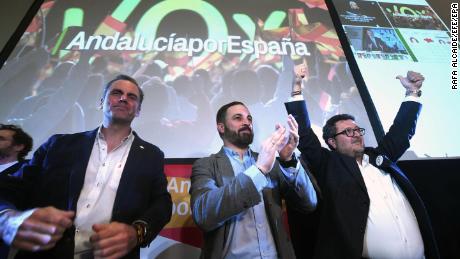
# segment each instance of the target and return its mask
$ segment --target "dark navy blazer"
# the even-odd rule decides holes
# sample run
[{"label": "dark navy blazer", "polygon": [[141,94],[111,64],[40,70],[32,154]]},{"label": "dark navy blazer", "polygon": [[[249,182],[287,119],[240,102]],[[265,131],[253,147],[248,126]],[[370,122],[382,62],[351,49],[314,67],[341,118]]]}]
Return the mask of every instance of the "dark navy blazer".
[{"label": "dark navy blazer", "polygon": [[[76,211],[77,202],[83,186],[86,170],[96,136],[97,130],[74,134],[54,135],[35,152],[32,160],[13,176],[0,181],[0,211],[7,208],[15,208],[21,210],[39,207],[53,206],[59,209]],[[152,241],[171,217],[172,205],[171,198],[167,190],[167,181],[163,171],[164,165],[164,154],[159,148],[141,139],[134,132],[135,136],[119,183],[112,213],[112,221],[130,224],[137,220],[142,220],[148,223],[147,240]],[[65,232],[63,237],[52,250],[36,253],[19,252],[16,258],[73,258],[74,244],[74,226]],[[127,255],[126,258],[139,258],[139,247]]]},{"label": "dark navy blazer", "polygon": [[[319,140],[311,128],[305,101],[286,102],[287,111],[295,117],[299,125],[300,142],[298,147],[301,152],[301,157],[307,162],[312,173],[317,179],[322,192],[323,198],[320,202],[320,219],[315,251],[315,258],[361,258],[370,202],[366,187],[355,158],[344,155],[321,147]],[[431,227],[430,221],[423,203],[412,184],[395,163],[399,158],[409,147],[409,141],[415,132],[417,118],[422,105],[416,102],[403,102],[389,131],[379,143],[376,148],[366,148],[365,153],[369,155],[371,164],[391,174],[408,199],[415,213],[424,243],[425,253],[426,258],[439,258],[437,247]],[[383,163],[378,167],[375,160],[379,156],[384,157]],[[382,240],[382,245],[385,245],[385,240]]]}]

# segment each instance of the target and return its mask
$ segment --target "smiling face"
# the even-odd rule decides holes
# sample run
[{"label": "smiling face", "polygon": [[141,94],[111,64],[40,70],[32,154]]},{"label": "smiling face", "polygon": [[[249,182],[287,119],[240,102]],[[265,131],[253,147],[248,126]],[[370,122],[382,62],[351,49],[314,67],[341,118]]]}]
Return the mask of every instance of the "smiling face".
[{"label": "smiling face", "polygon": [[240,148],[246,148],[252,143],[254,135],[253,132],[252,117],[248,109],[244,105],[238,104],[228,108],[226,112],[224,123],[218,123],[217,125],[219,133],[221,134],[224,141],[236,146]]},{"label": "smiling face", "polygon": [[[354,131],[352,137],[348,137],[345,133],[343,134],[339,134],[333,138],[329,138],[328,141],[329,145],[338,152],[342,154],[357,158],[362,157],[364,150],[364,138],[358,132]],[[335,123],[336,133],[342,132],[348,128],[355,129],[359,128],[357,124],[352,120],[342,120]]]},{"label": "smiling face", "polygon": [[103,108],[104,120],[107,120],[108,122],[124,124],[130,124],[134,118],[139,115],[140,109],[140,92],[138,87],[133,83],[127,80],[117,80],[112,83],[102,100]]}]

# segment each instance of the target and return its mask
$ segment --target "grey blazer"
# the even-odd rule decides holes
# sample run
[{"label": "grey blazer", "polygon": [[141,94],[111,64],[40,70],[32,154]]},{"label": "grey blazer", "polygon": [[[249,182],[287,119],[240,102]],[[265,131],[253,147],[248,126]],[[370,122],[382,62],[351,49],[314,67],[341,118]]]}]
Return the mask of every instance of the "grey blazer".
[{"label": "grey blazer", "polygon": [[[201,254],[201,258],[221,258],[229,234],[230,218],[251,207],[261,202],[261,198],[251,179],[246,174],[239,174],[235,177],[231,163],[223,148],[218,153],[198,160],[194,164],[192,170],[190,195],[191,193],[192,215],[195,222],[204,232],[204,243]],[[268,173],[274,188],[265,188],[262,192],[267,216],[276,246],[279,258],[295,258],[291,241],[282,223],[282,198],[291,206],[303,212],[312,212],[316,206],[316,194],[310,180],[304,170],[298,172],[307,179],[306,184],[295,187],[286,181],[277,160],[271,172]],[[257,153],[253,152],[253,156],[257,159]]]}]

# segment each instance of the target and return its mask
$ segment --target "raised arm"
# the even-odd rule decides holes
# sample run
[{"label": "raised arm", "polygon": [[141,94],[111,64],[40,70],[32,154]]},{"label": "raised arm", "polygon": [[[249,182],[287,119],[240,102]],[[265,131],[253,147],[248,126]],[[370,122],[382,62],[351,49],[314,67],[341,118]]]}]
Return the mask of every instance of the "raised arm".
[{"label": "raised arm", "polygon": [[421,94],[421,88],[425,78],[419,73],[411,71],[407,71],[407,76],[398,76],[395,78],[399,79],[402,85],[406,90],[406,98],[401,105],[392,125],[387,133],[381,141],[379,141],[378,150],[393,161],[397,161],[402,154],[410,147],[410,140],[415,133],[417,119],[421,109],[421,105],[418,100]]},{"label": "raised arm", "polygon": [[287,143],[279,152],[279,157],[281,173],[279,174],[280,182],[280,188],[283,196],[291,208],[294,208],[299,211],[306,213],[313,211],[316,207],[317,201],[317,197],[315,189],[304,167],[300,163],[296,158],[294,152],[299,143],[298,124],[292,115],[288,115],[288,119],[289,133]]},{"label": "raised arm", "polygon": [[299,139],[299,143],[298,148],[301,153],[302,158],[307,162],[311,169],[313,174],[317,177],[316,173],[321,171],[321,167],[325,166],[328,154],[327,150],[321,147],[321,143],[316,135],[312,130],[306,104],[302,95],[302,85],[306,72],[306,68],[303,64],[295,67],[295,79],[292,85],[291,91],[292,101],[285,103],[288,114],[291,114],[295,119],[298,125]]}]

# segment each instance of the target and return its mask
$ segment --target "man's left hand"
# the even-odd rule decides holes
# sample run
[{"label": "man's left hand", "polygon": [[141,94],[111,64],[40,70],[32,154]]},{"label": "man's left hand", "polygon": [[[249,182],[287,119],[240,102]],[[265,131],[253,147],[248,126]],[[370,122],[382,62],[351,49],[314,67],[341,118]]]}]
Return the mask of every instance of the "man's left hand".
[{"label": "man's left hand", "polygon": [[406,77],[404,77],[400,75],[395,78],[399,79],[404,88],[409,91],[416,91],[420,89],[425,79],[423,75],[417,72],[412,71],[408,71]]},{"label": "man's left hand", "polygon": [[298,127],[298,125],[296,121],[292,115],[289,115],[288,118],[289,131],[289,135],[287,143],[279,152],[279,154],[281,161],[288,161],[292,159],[292,155],[297,147],[299,142]]},{"label": "man's left hand", "polygon": [[94,248],[94,258],[118,258],[122,257],[131,251],[137,244],[137,237],[136,232],[133,226],[127,224],[116,222],[112,222],[108,224],[97,224],[93,225],[93,229],[95,233],[90,237],[90,241]]},{"label": "man's left hand", "polygon": [[292,90],[292,92],[301,91],[303,87],[302,86],[302,81],[306,79],[307,73],[307,68],[306,64],[299,64],[301,65],[296,65],[294,68],[294,74],[295,78],[294,83]]}]

